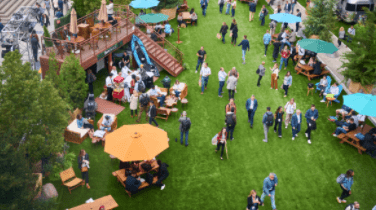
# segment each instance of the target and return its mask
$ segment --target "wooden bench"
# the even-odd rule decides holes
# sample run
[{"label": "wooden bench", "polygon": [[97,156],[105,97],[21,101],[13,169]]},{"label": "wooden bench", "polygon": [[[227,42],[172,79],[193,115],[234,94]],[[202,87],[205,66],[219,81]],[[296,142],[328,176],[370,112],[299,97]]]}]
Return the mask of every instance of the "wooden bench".
[{"label": "wooden bench", "polygon": [[[142,182],[138,189],[139,192],[140,190],[145,188],[149,186],[151,186],[145,181],[143,182]],[[153,177],[153,181],[152,184],[156,184],[156,183],[158,179],[158,177]],[[130,198],[132,194],[127,190],[125,190],[129,196]]]},{"label": "wooden bench", "polygon": [[342,143],[346,142],[351,145],[357,148],[358,149],[358,153],[361,154],[366,151],[366,149],[360,145],[360,140],[356,137],[354,136],[358,133],[362,133],[364,135],[369,132],[372,128],[372,127],[368,125],[364,125],[364,127],[363,128],[359,127],[356,130],[349,132],[346,134],[341,133],[341,134],[337,136],[340,140],[341,139],[340,143]]},{"label": "wooden bench", "polygon": [[62,185],[66,186],[71,194],[71,190],[76,188],[77,187],[81,185],[83,186],[85,184],[84,180],[81,179],[76,177],[75,173],[72,167],[62,172],[60,172],[60,177],[62,181]]},{"label": "wooden bench", "polygon": [[[163,107],[159,107],[161,108],[157,108],[157,114],[156,118],[165,119],[167,122],[169,115],[170,117],[171,111],[171,109]],[[158,116],[158,115],[162,115],[163,116]]]},{"label": "wooden bench", "polygon": [[86,203],[75,207],[68,210],[77,210],[98,209],[103,205],[103,207],[104,205],[106,210],[111,210],[118,207],[118,205],[111,195],[108,195],[101,198],[99,198],[90,203]]},{"label": "wooden bench", "polygon": [[297,74],[301,74],[306,75],[309,81],[314,78],[317,77],[331,73],[329,71],[325,69],[326,64],[321,64],[321,67],[322,71],[320,75],[312,74],[311,75],[311,71],[315,70],[312,67],[308,65],[304,65],[300,63],[298,63],[295,67]]}]

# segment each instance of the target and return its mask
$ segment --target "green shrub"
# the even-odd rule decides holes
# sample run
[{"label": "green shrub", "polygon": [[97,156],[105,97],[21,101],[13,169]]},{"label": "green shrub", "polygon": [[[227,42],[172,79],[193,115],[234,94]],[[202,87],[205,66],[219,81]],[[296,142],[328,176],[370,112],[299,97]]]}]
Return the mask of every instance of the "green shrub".
[{"label": "green shrub", "polygon": [[[66,13],[67,14],[59,19],[55,19],[54,21],[55,25],[54,24],[55,28],[56,29],[62,27],[62,26],[67,24],[70,23],[70,17],[71,9]],[[58,25],[57,21],[60,20],[60,22]]]},{"label": "green shrub", "polygon": [[[47,28],[45,27],[47,26],[43,26],[44,33],[44,37],[49,38],[51,37],[49,32]],[[53,43],[51,41],[47,40],[45,40],[45,46],[48,47],[52,47],[53,45]]]},{"label": "green shrub", "polygon": [[158,11],[162,9],[170,9],[182,4],[183,2],[183,0],[163,0],[165,1],[160,1],[159,5],[153,9],[157,10],[155,11]]}]

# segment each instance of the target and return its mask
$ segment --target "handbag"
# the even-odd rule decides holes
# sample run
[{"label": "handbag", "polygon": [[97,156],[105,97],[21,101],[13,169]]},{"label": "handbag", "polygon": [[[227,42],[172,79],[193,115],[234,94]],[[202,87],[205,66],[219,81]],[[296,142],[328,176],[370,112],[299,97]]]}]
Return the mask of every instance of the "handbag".
[{"label": "handbag", "polygon": [[256,74],[260,74],[260,70],[259,67],[256,71]]},{"label": "handbag", "polygon": [[202,85],[202,82],[200,77],[198,84],[199,82],[199,87],[203,86]]},{"label": "handbag", "polygon": [[220,33],[216,33],[218,34],[216,35],[217,39],[221,39],[221,37]]},{"label": "handbag", "polygon": [[229,35],[229,37],[232,37],[233,33],[231,32]]},{"label": "handbag", "polygon": [[312,130],[316,130],[316,128],[317,126],[315,121],[311,120],[309,124],[309,126],[311,129]]},{"label": "handbag", "polygon": [[81,172],[87,172],[88,170],[88,168],[86,167],[82,167],[81,170]]}]

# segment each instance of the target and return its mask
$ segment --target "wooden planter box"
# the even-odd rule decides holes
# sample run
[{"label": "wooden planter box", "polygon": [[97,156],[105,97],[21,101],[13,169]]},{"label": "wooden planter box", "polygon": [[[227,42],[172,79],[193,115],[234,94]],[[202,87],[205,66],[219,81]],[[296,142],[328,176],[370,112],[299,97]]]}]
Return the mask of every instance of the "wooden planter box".
[{"label": "wooden planter box", "polygon": [[167,9],[162,9],[159,11],[152,10],[152,13],[161,13],[169,16],[168,21],[172,20],[172,19],[176,18],[176,13],[177,7],[173,7],[175,8]]},{"label": "wooden planter box", "polygon": [[374,87],[374,85],[372,85],[362,86],[359,82],[355,82],[351,81],[349,85],[349,90],[353,93],[357,93],[361,90],[363,90],[363,93],[367,94],[371,94],[372,91]]}]

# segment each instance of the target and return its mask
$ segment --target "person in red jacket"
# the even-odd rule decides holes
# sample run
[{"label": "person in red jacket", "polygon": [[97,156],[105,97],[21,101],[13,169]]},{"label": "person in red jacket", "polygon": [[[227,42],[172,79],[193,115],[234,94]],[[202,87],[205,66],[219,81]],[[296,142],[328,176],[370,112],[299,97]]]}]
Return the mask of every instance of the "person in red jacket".
[{"label": "person in red jacket", "polygon": [[217,140],[217,150],[216,148],[215,152],[219,152],[218,151],[222,145],[221,156],[221,160],[223,160],[222,155],[223,157],[223,153],[227,138],[227,134],[226,129],[224,126],[221,131],[218,133]]},{"label": "person in red jacket", "polygon": [[286,44],[285,46],[281,53],[281,60],[279,68],[281,71],[283,63],[285,64],[285,66],[284,70],[286,70],[287,64],[288,59],[290,55],[290,50],[289,52],[288,47]]}]

